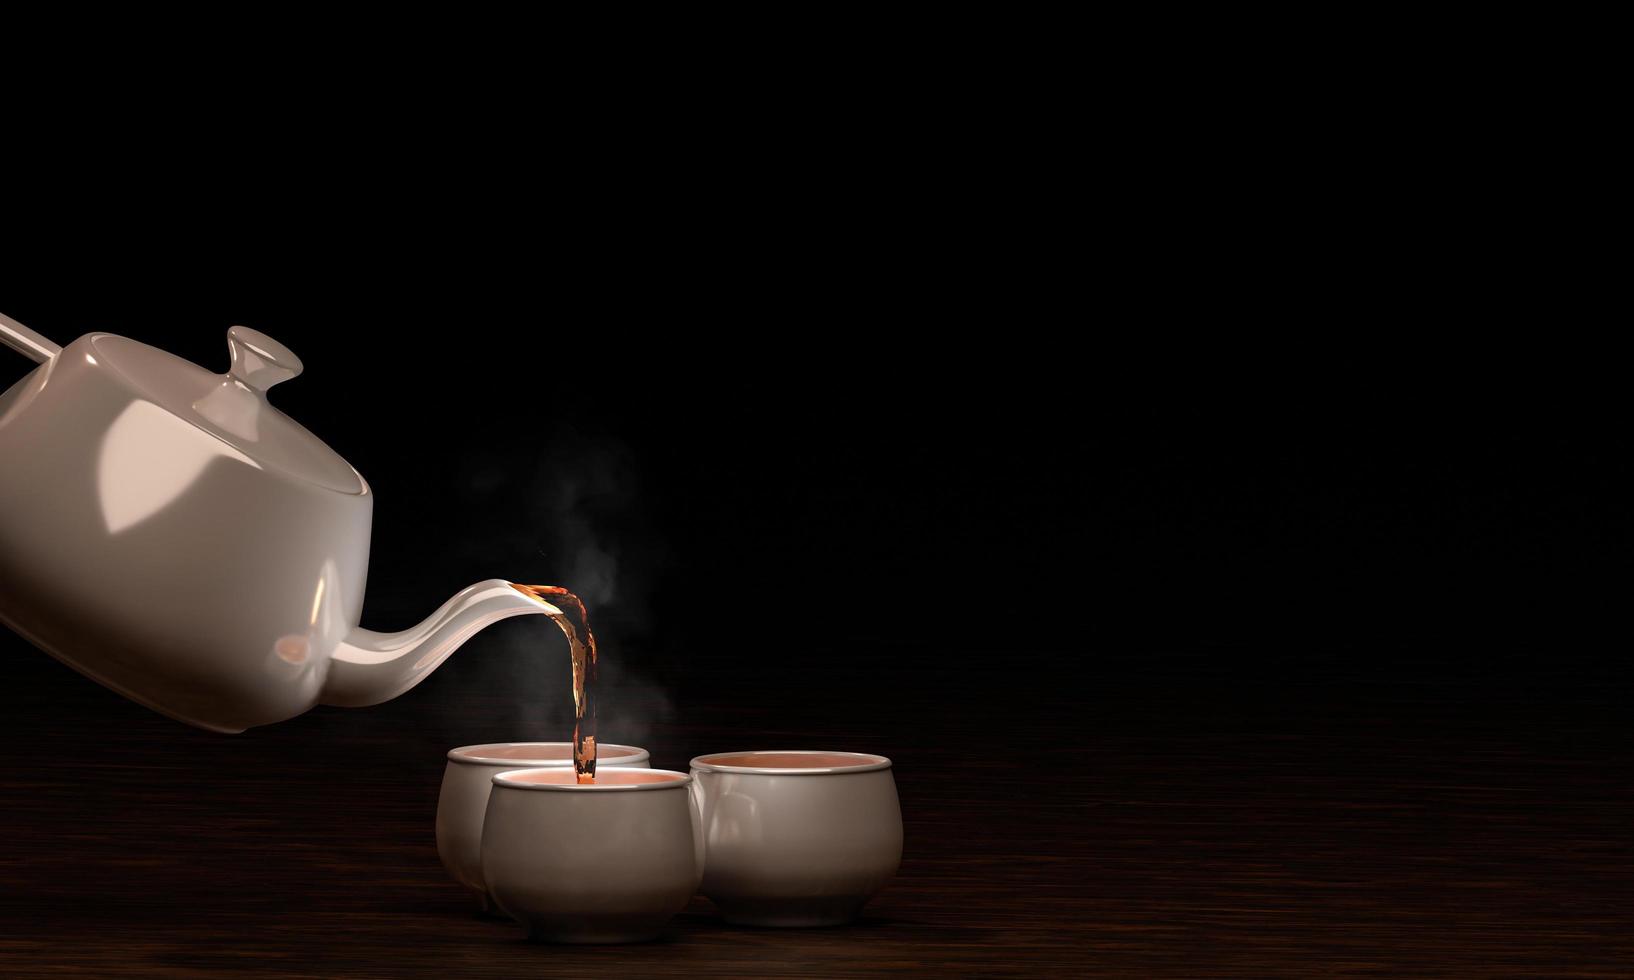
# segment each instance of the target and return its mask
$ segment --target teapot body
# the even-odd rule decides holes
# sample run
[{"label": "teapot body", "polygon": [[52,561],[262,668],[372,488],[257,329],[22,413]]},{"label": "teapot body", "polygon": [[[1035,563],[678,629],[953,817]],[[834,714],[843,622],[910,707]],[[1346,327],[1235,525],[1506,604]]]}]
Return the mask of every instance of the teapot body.
[{"label": "teapot body", "polygon": [[[151,708],[200,727],[229,732],[290,718],[317,704],[332,654],[359,622],[366,578],[373,499],[363,477],[321,483],[262,463],[207,428],[162,406],[140,377],[116,366],[137,360],[125,337],[92,333],[75,340],[0,396],[0,620],[78,671]],[[237,398],[236,388],[201,393],[200,401]],[[217,406],[214,417],[233,423],[232,405]]]}]

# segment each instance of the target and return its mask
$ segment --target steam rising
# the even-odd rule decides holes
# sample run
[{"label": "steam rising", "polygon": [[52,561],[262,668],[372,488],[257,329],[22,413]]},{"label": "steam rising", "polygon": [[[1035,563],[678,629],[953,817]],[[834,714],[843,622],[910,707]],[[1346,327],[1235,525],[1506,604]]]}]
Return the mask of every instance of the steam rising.
[{"label": "steam rising", "polygon": [[[655,727],[673,718],[673,704],[660,685],[639,666],[648,647],[649,599],[664,548],[648,528],[640,500],[639,474],[632,452],[614,440],[588,440],[572,431],[550,432],[531,466],[519,455],[476,457],[463,470],[459,492],[481,532],[454,545],[466,577],[499,576],[515,582],[557,584],[576,592],[587,604],[598,640],[597,741],[601,742],[647,746]],[[445,696],[462,705],[480,705],[478,717],[447,717],[461,712],[441,711],[432,724],[448,747],[487,741],[569,741],[574,724],[569,646],[555,625],[542,615],[509,619],[480,632],[441,669]]]}]

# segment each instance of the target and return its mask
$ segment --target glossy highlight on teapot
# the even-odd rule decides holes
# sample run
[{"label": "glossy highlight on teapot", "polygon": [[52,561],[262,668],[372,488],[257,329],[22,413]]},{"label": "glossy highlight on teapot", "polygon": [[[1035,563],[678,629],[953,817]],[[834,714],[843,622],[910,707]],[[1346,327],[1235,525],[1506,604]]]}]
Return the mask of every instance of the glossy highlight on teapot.
[{"label": "glossy highlight on teapot", "polygon": [[[500,578],[484,579],[461,590],[422,620],[395,631],[366,630],[361,624],[376,488],[315,434],[268,401],[269,390],[305,375],[303,361],[275,338],[241,325],[227,329],[226,371],[219,373],[127,337],[94,330],[63,346],[0,314],[0,343],[35,366],[0,393],[0,623],[86,676],[149,708],[210,731],[233,733],[295,717],[319,704],[350,708],[378,704],[401,695],[423,681],[476,633],[510,616],[560,614],[562,610]],[[11,364],[10,351],[0,349],[0,381]],[[155,556],[165,556],[165,574],[153,574]]]}]

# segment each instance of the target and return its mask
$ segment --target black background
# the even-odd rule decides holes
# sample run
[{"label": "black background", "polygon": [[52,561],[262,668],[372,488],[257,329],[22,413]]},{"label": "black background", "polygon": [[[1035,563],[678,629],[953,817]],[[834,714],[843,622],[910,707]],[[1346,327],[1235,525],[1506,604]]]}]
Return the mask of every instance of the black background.
[{"label": "black background", "polygon": [[[901,241],[705,236],[546,259],[480,238],[493,226],[398,222],[348,241],[319,241],[270,272],[253,261],[119,275],[106,283],[14,282],[6,312],[62,343],[92,329],[120,333],[224,371],[226,325],[244,323],[284,341],[307,366],[270,398],[356,466],[376,491],[375,526],[363,626],[390,631],[412,625],[460,587],[487,576],[569,585],[592,600],[604,639],[613,719],[622,678],[675,713],[720,699],[688,678],[818,668],[866,684],[874,658],[911,656],[928,668],[901,696],[934,699],[941,676],[982,673],[1007,706],[994,715],[1024,721],[1028,694],[1072,683],[1089,662],[1209,651],[1257,685],[1260,661],[1308,660],[1388,673],[1428,658],[1479,677],[1491,659],[1581,655],[1621,633],[1617,588],[1627,564],[1627,509],[1609,506],[1628,469],[1611,393],[1557,374],[1544,357],[1523,364],[1498,343],[1439,343],[1358,324],[1256,336],[1246,325],[1186,328],[1141,308],[1138,288],[1097,303],[1094,262],[1079,269],[1085,296],[1043,288],[1028,261],[986,244],[987,268],[959,249],[983,244],[979,228],[942,242],[927,230]],[[541,684],[529,630],[510,623],[478,638],[409,700],[439,735],[458,727],[438,713],[441,698]],[[559,725],[560,698],[543,689],[517,724]]]},{"label": "black background", "polygon": [[380,237],[358,245],[370,262],[354,270],[337,257],[272,275],[164,273],[112,287],[14,289],[8,312],[59,341],[103,329],[154,344],[217,371],[225,368],[224,327],[243,322],[286,342],[308,366],[271,399],[356,466],[376,490],[376,515],[364,626],[400,629],[468,582],[489,576],[566,584],[594,598],[612,658],[645,664],[704,659],[760,670],[868,641],[935,649],[947,669],[982,669],[993,645],[1022,644],[1061,664],[1107,649],[1215,648],[1249,659],[1260,649],[1429,649],[1474,667],[1496,647],[1592,640],[1617,629],[1616,578],[1626,571],[1627,515],[1612,503],[1627,475],[1628,444],[1612,390],[1473,345],[1395,339],[1358,327],[1253,339],[1241,328],[1184,332],[1133,309],[1004,300],[1026,285],[1014,266],[932,294],[934,259],[919,255],[893,272],[810,249],[711,242],[679,254],[532,268],[500,248],[435,253]]}]

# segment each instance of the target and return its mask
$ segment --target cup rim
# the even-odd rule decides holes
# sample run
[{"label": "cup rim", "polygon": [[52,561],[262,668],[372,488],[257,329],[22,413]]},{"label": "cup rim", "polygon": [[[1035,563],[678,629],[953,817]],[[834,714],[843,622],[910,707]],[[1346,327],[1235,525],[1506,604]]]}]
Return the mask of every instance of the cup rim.
[{"label": "cup rim", "polygon": [[[761,749],[710,753],[693,758],[689,764],[693,770],[723,773],[762,775],[839,775],[877,771],[891,768],[893,764],[889,758],[876,754],[845,751],[798,749],[786,750],[771,750]],[[858,759],[860,764],[850,766],[795,768],[724,765],[709,761],[714,758],[760,754],[845,756]]]},{"label": "cup rim", "polygon": [[680,778],[661,782],[639,783],[622,785],[565,783],[561,784],[548,784],[520,782],[512,778],[524,773],[537,771],[560,772],[562,767],[546,766],[513,769],[496,773],[491,778],[492,786],[531,791],[606,792],[641,791],[663,790],[688,787],[693,781],[691,775],[672,770],[621,766],[617,769],[622,772],[652,772],[675,776]]},{"label": "cup rim", "polygon": [[[554,768],[571,767],[573,763],[571,756],[559,759],[530,759],[523,757],[495,758],[482,756],[481,750],[529,746],[563,746],[571,750],[571,741],[531,741],[519,742],[484,743],[457,747],[449,750],[446,756],[449,761],[464,764],[516,769],[525,768]],[[650,761],[650,753],[642,747],[615,743],[598,744],[598,751],[609,749],[627,750],[632,754],[618,757],[616,764],[620,767],[638,766]]]}]

